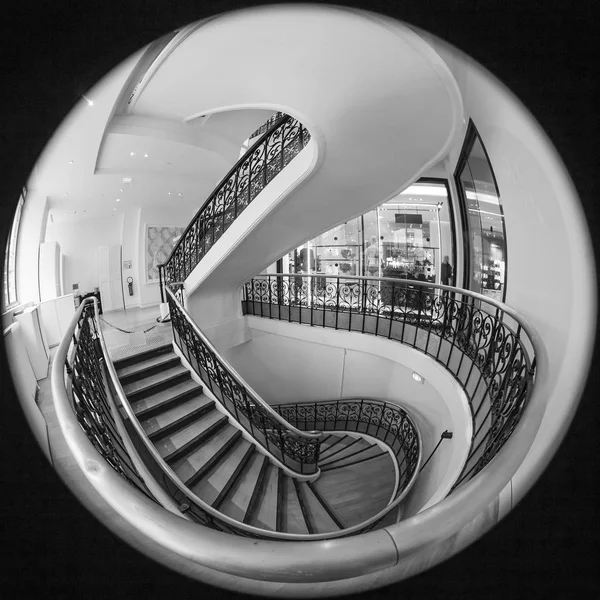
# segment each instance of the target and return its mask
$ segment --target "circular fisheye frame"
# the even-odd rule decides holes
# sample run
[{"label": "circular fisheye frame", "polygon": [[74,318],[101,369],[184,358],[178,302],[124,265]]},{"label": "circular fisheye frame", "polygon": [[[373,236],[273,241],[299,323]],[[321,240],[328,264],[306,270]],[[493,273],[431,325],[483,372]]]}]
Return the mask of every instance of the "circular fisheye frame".
[{"label": "circular fisheye frame", "polygon": [[[590,363],[596,304],[590,236],[574,186],[550,141],[517,99],[475,61],[428,32],[378,14],[336,6],[273,5],[221,14],[176,29],[131,55],[83,96],[49,142],[24,189],[9,237],[4,280],[5,345],[14,383],[32,431],[60,474],[68,462],[72,491],[130,543],[167,566],[212,585],[262,596],[322,597],[355,593],[407,579],[460,552],[500,521],[530,489],[551,460],[574,415]],[[554,294],[557,271],[563,275],[562,294]]]}]

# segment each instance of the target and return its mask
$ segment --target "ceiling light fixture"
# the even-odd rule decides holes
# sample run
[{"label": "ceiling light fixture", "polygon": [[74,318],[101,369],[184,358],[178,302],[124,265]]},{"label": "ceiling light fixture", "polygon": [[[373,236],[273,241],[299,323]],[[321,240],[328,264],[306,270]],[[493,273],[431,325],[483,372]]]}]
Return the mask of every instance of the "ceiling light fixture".
[{"label": "ceiling light fixture", "polygon": [[94,106],[94,102],[90,99],[88,98],[84,95],[81,96],[87,101],[89,107]]},{"label": "ceiling light fixture", "polygon": [[148,156],[147,152],[145,155],[144,153],[144,157],[147,158]]},{"label": "ceiling light fixture", "polygon": [[69,163],[70,164],[72,165],[74,162],[73,160],[70,160]]},{"label": "ceiling light fixture", "polygon": [[117,197],[116,202],[120,202],[120,198],[118,198]]},{"label": "ceiling light fixture", "polygon": [[130,152],[130,156],[134,156],[135,154],[135,152]]},{"label": "ceiling light fixture", "polygon": [[420,383],[424,383],[425,380],[424,379],[421,375],[415,372],[412,372],[412,376],[414,380]]},{"label": "ceiling light fixture", "polygon": [[120,191],[121,192],[125,191],[121,188]]}]

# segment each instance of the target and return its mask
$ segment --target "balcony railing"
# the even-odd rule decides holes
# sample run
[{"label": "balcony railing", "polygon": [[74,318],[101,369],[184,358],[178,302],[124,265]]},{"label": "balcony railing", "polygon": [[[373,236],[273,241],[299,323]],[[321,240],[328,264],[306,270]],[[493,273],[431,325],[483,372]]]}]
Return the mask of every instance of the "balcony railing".
[{"label": "balcony railing", "polygon": [[175,342],[191,366],[219,402],[252,437],[283,465],[299,475],[313,475],[318,473],[319,446],[322,433],[301,431],[285,420],[256,393],[218,352],[197,326],[171,288],[180,286],[166,286],[170,314]]},{"label": "balcony railing", "polygon": [[337,431],[364,433],[382,442],[393,452],[398,470],[396,484],[393,496],[388,506],[365,522],[342,533],[347,535],[367,532],[377,527],[395,509],[408,494],[415,482],[418,475],[422,457],[422,440],[418,429],[408,413],[399,406],[391,403],[369,399],[344,399],[329,401],[276,405],[272,407],[290,423],[302,430]]},{"label": "balcony railing", "polygon": [[473,292],[426,282],[378,278],[290,274],[259,275],[245,284],[242,305],[244,314],[334,329],[360,332],[396,340],[424,353],[445,367],[461,385],[469,400],[473,424],[473,433],[470,450],[465,466],[453,489],[469,480],[494,458],[511,434],[525,409],[533,387],[536,359],[531,338],[520,323],[516,314],[505,305]]},{"label": "balcony railing", "polygon": [[306,145],[310,139],[309,131],[299,122],[288,115],[280,117],[277,122],[264,133],[240,159],[218,185],[188,225],[166,262],[159,266],[159,273],[162,301],[165,302],[164,284],[183,282],[198,264],[202,258],[242,212],[274,178]]}]

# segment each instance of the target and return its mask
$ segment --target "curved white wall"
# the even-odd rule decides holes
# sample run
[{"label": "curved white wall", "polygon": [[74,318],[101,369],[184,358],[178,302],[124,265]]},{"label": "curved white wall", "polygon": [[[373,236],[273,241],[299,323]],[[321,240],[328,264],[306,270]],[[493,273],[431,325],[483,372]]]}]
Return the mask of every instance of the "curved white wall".
[{"label": "curved white wall", "polygon": [[[354,332],[345,332],[255,317],[246,316],[246,342],[222,351],[225,357],[256,392],[270,404],[356,398],[378,399],[398,404],[410,412],[421,432],[423,444],[423,463],[427,460],[445,430],[453,432],[453,438],[443,442],[423,471],[405,503],[403,513],[406,518],[445,497],[461,470],[470,447],[472,428],[471,416],[467,399],[461,387],[449,373],[432,359],[398,342]],[[411,377],[414,370],[425,378],[425,383],[418,383]]]}]

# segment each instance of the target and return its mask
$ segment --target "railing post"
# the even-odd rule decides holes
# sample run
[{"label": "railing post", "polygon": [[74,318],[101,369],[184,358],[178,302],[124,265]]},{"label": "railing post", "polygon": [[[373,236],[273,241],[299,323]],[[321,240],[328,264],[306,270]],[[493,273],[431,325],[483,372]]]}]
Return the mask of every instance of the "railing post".
[{"label": "railing post", "polygon": [[164,264],[162,264],[158,266],[159,279],[159,283],[161,299],[161,303],[164,303],[164,287],[163,272]]}]

